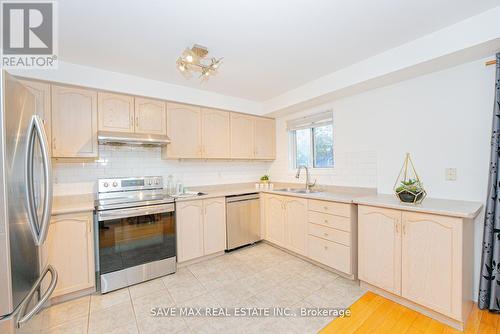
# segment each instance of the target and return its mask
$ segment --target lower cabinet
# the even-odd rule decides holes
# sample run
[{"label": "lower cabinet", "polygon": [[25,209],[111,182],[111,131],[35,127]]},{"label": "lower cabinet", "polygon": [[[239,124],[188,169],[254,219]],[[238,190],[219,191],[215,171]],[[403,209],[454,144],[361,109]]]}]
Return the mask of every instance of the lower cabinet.
[{"label": "lower cabinet", "polygon": [[291,250],[302,255],[306,255],[307,217],[307,201],[306,199],[275,195],[265,194],[264,199],[266,230],[267,240],[277,245]]},{"label": "lower cabinet", "polygon": [[225,197],[211,199],[180,202],[176,204],[177,247],[177,258],[178,262],[183,262],[222,251],[226,250],[226,236]]},{"label": "lower cabinet", "polygon": [[41,250],[41,261],[42,267],[49,263],[55,268],[58,274],[58,283],[51,297],[55,297],[95,287],[94,245],[93,247],[93,217],[92,212],[84,213],[57,215],[52,217],[49,228],[47,240]]},{"label": "lower cabinet", "polygon": [[472,283],[473,226],[469,219],[465,219],[431,214],[403,211],[360,205],[358,209],[359,215],[359,276],[360,280],[455,320],[460,324],[464,323],[471,309]]}]

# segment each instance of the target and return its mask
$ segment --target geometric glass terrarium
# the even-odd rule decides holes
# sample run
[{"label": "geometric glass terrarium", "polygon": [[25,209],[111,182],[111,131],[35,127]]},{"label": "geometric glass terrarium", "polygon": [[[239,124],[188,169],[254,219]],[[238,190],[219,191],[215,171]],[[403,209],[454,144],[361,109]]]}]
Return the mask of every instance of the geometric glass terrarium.
[{"label": "geometric glass terrarium", "polygon": [[409,153],[406,153],[406,156],[403,165],[394,185],[394,190],[396,195],[401,202],[408,203],[417,204],[421,203],[426,196],[426,192],[423,187],[423,185],[419,178],[412,161]]}]

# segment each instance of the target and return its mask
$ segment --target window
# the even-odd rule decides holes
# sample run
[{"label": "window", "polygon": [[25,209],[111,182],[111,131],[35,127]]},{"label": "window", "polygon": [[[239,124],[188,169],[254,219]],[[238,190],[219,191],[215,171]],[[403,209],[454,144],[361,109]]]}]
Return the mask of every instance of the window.
[{"label": "window", "polygon": [[286,124],[290,135],[290,158],[292,167],[296,168],[301,165],[316,168],[332,168],[334,164],[333,141],[333,127],[332,112],[327,112],[290,121]]}]

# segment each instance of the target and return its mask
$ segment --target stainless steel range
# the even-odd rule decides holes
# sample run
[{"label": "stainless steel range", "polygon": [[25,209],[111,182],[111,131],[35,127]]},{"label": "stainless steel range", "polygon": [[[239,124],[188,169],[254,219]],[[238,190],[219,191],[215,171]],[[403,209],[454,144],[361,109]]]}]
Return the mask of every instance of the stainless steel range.
[{"label": "stainless steel range", "polygon": [[174,199],[163,190],[163,180],[161,176],[151,177],[113,178],[98,180],[98,194],[96,202],[96,253],[97,275],[101,293],[105,293],[171,273],[176,272],[176,249],[175,206]]}]

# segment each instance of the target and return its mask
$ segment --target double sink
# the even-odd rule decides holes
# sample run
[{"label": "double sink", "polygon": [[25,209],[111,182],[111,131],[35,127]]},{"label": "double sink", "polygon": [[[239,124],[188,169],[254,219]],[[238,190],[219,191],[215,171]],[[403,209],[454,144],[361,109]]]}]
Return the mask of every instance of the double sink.
[{"label": "double sink", "polygon": [[301,188],[282,188],[278,189],[274,189],[274,191],[286,192],[302,194],[319,193],[324,191],[320,190],[317,190]]}]

